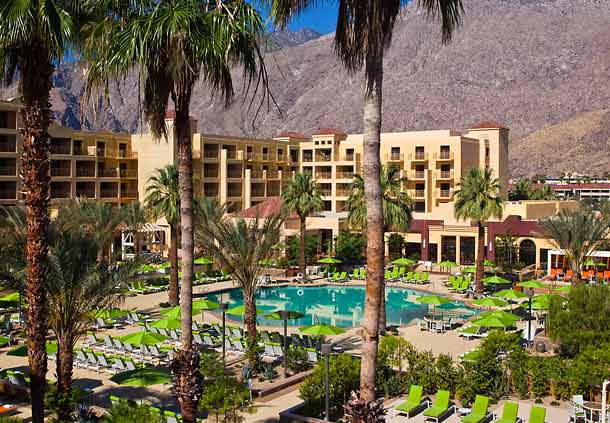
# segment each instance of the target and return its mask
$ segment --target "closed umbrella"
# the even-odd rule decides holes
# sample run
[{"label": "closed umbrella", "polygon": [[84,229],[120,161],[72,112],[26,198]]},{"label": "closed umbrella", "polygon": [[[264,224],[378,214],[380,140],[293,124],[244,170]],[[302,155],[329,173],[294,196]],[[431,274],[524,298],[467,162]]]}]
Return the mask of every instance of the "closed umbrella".
[{"label": "closed umbrella", "polygon": [[158,333],[156,333],[145,331],[140,331],[130,334],[126,335],[120,338],[121,342],[136,346],[145,345],[155,345],[168,339],[170,339],[166,336]]},{"label": "closed umbrella", "polygon": [[508,280],[499,276],[495,275],[487,277],[482,280],[486,284],[509,284],[512,283]]},{"label": "closed umbrella", "polygon": [[493,296],[495,297],[504,299],[509,300],[516,300],[520,299],[527,298],[527,295],[523,292],[512,289],[507,289],[500,291],[496,292]]},{"label": "closed umbrella", "polygon": [[485,298],[478,299],[473,301],[473,304],[485,307],[504,307],[508,305],[508,302],[498,298],[489,297],[485,297]]},{"label": "closed umbrella", "polygon": [[142,368],[140,369],[132,370],[118,373],[112,376],[110,380],[120,385],[135,386],[141,387],[171,383],[172,379],[169,370],[162,368]]},{"label": "closed umbrella", "polygon": [[95,314],[94,314],[96,318],[109,319],[118,319],[126,317],[129,315],[129,311],[125,310],[117,309],[103,309],[96,311]]},{"label": "closed umbrella", "polygon": [[[531,306],[533,310],[546,310],[550,309],[551,303],[554,301],[559,301],[561,302],[566,300],[565,298],[559,295],[555,294],[541,294],[533,297]],[[529,307],[528,303],[524,303],[522,307]]]},{"label": "closed umbrella", "polygon": [[305,334],[316,336],[324,335],[329,336],[342,334],[346,331],[336,326],[322,324],[318,324],[310,326],[302,327],[298,330]]},{"label": "closed umbrella", "polygon": [[391,262],[391,264],[401,266],[409,266],[415,263],[415,261],[408,258],[400,257],[402,258],[398,258]]},{"label": "closed umbrella", "polygon": [[326,257],[318,261],[318,263],[327,264],[338,264],[342,262],[341,260],[331,257]]},{"label": "closed umbrella", "polygon": [[152,327],[162,329],[170,330],[177,329],[181,327],[181,321],[177,319],[169,318],[165,318],[154,322],[149,326]]}]

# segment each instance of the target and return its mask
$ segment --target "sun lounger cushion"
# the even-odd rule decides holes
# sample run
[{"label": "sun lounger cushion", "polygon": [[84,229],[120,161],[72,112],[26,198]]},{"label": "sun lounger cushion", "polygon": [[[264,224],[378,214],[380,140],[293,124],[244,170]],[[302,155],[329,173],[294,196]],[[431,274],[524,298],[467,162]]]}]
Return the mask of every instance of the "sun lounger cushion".
[{"label": "sun lounger cushion", "polygon": [[423,390],[422,386],[418,385],[411,385],[408,396],[407,400],[394,408],[397,410],[408,415],[415,410],[421,405],[421,399]]},{"label": "sun lounger cushion", "polygon": [[449,391],[443,390],[439,390],[437,393],[436,398],[432,406],[424,411],[424,416],[429,417],[438,418],[442,415],[448,410],[449,406],[449,399],[450,395]]},{"label": "sun lounger cushion", "polygon": [[517,403],[511,402],[506,402],[504,405],[502,415],[499,419],[496,420],[496,423],[516,423],[518,418],[518,409],[519,407]]},{"label": "sun lounger cushion", "polygon": [[543,407],[533,406],[530,412],[529,423],[544,423],[546,415],[546,408]]},{"label": "sun lounger cushion", "polygon": [[462,418],[462,423],[478,423],[484,420],[488,414],[487,410],[489,403],[489,398],[485,396],[480,395],[476,395],[475,401],[471,413],[467,415]]}]

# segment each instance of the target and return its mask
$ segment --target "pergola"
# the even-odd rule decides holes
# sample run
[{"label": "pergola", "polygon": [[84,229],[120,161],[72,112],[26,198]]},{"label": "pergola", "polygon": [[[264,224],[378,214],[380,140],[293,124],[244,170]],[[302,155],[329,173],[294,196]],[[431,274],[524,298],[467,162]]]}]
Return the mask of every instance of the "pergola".
[{"label": "pergola", "polygon": [[[165,242],[165,233],[168,228],[166,226],[150,223],[146,223],[142,228],[138,230],[138,235],[140,239],[140,248],[142,251],[146,251],[154,253],[163,253]],[[133,258],[135,255],[135,233],[128,228],[121,229],[121,240],[122,260]]]}]

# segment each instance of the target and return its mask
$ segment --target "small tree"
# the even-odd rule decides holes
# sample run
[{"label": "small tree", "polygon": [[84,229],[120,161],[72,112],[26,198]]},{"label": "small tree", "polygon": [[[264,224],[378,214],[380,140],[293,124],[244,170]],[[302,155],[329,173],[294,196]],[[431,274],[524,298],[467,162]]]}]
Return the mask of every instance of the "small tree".
[{"label": "small tree", "polygon": [[339,233],[336,242],[336,248],[335,257],[346,264],[353,264],[362,263],[363,259],[363,254],[365,246],[365,241],[361,235],[362,234],[352,233],[345,231]]},{"label": "small tree", "polygon": [[403,236],[397,233],[393,233],[388,236],[388,247],[390,260],[403,256],[403,250],[405,245],[405,241]]},{"label": "small tree", "polygon": [[287,213],[295,212],[299,216],[300,224],[300,247],[299,264],[300,272],[305,276],[305,247],[306,225],[306,218],[312,214],[323,209],[322,194],[317,184],[310,173],[295,173],[292,179],[284,186],[282,194],[283,206]]}]

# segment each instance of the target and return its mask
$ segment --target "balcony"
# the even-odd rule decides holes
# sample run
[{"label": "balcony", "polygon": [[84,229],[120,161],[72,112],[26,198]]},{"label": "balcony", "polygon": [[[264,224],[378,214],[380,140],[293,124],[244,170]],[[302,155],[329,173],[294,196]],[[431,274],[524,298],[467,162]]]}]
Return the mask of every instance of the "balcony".
[{"label": "balcony", "polygon": [[137,178],[137,170],[133,169],[120,169],[120,177],[123,178]]},{"label": "balcony", "polygon": [[315,174],[315,179],[331,179],[332,177],[332,172],[330,171],[317,171]]},{"label": "balcony", "polygon": [[50,186],[50,190],[51,198],[56,199],[61,199],[70,198],[71,194],[71,184],[68,182],[51,182]]},{"label": "balcony", "polygon": [[265,193],[264,186],[263,188],[255,189],[252,190],[251,196],[254,197],[260,198],[261,197],[265,197]]},{"label": "balcony", "polygon": [[410,153],[409,156],[409,160],[414,161],[427,161],[428,159],[428,153],[426,152],[416,152],[414,153]]},{"label": "balcony", "polygon": [[0,153],[16,153],[16,139],[14,135],[0,135]]},{"label": "balcony", "polygon": [[348,189],[337,189],[336,194],[337,197],[349,197],[351,193],[352,192]]},{"label": "balcony", "polygon": [[251,169],[250,171],[250,175],[251,179],[263,179],[264,177],[264,171],[259,169]]},{"label": "balcony", "polygon": [[15,181],[2,181],[0,184],[0,200],[13,200],[17,199],[17,185]]},{"label": "balcony", "polygon": [[328,153],[316,152],[316,162],[330,162],[331,160],[331,156],[330,152]]},{"label": "balcony", "polygon": [[400,162],[404,161],[404,153],[396,152],[391,152],[393,153],[386,154],[385,157],[385,161],[392,162]]},{"label": "balcony", "polygon": [[98,169],[98,177],[109,177],[116,178],[117,176],[117,169]]},{"label": "balcony", "polygon": [[413,170],[411,171],[410,172],[410,177],[415,180],[421,180],[425,179],[426,170]]},{"label": "balcony", "polygon": [[414,190],[414,198],[420,199],[425,198],[425,189],[418,189]]},{"label": "balcony", "polygon": [[267,170],[266,173],[266,179],[279,179],[279,172],[276,170]]},{"label": "balcony", "polygon": [[95,189],[77,189],[76,192],[76,197],[78,198],[82,197],[91,199],[94,198],[95,198]]},{"label": "balcony", "polygon": [[437,153],[434,153],[434,159],[437,161],[450,161],[454,159],[454,152],[448,151],[441,151]]},{"label": "balcony", "polygon": [[100,190],[100,197],[103,198],[117,198],[118,196],[118,191],[115,189],[110,189],[106,188]]},{"label": "balcony", "polygon": [[69,143],[51,143],[50,149],[50,153],[54,155],[70,155],[71,153],[71,148]]},{"label": "balcony", "polygon": [[219,158],[219,154],[217,149],[212,150],[208,149],[204,149],[204,152],[203,157],[206,159],[217,159]]},{"label": "balcony", "polygon": [[438,189],[437,191],[436,189],[436,194],[437,198],[442,199],[451,199],[453,192],[453,190],[449,189]]},{"label": "balcony", "polygon": [[50,172],[52,177],[69,177],[71,176],[71,172],[70,168],[60,167],[51,167]]},{"label": "balcony", "polygon": [[227,159],[230,160],[243,160],[243,152],[240,150],[227,150]]},{"label": "balcony", "polygon": [[16,166],[0,166],[0,176],[17,176],[17,173]]},{"label": "balcony", "polygon": [[297,219],[289,219],[284,221],[284,228],[288,230],[296,230],[300,229],[300,221]]},{"label": "balcony", "polygon": [[440,170],[436,171],[436,179],[441,180],[453,180],[454,178],[454,171],[452,170]]},{"label": "balcony", "polygon": [[355,174],[354,172],[337,171],[336,174],[337,179],[353,179]]},{"label": "balcony", "polygon": [[95,177],[95,168],[93,167],[76,167],[76,177]]},{"label": "balcony", "polygon": [[313,162],[313,156],[310,151],[309,154],[305,154],[305,151],[303,154],[303,162]]},{"label": "balcony", "polygon": [[131,189],[127,189],[129,190],[122,190],[121,193],[121,198],[136,198],[138,197],[138,193],[137,190]]}]

